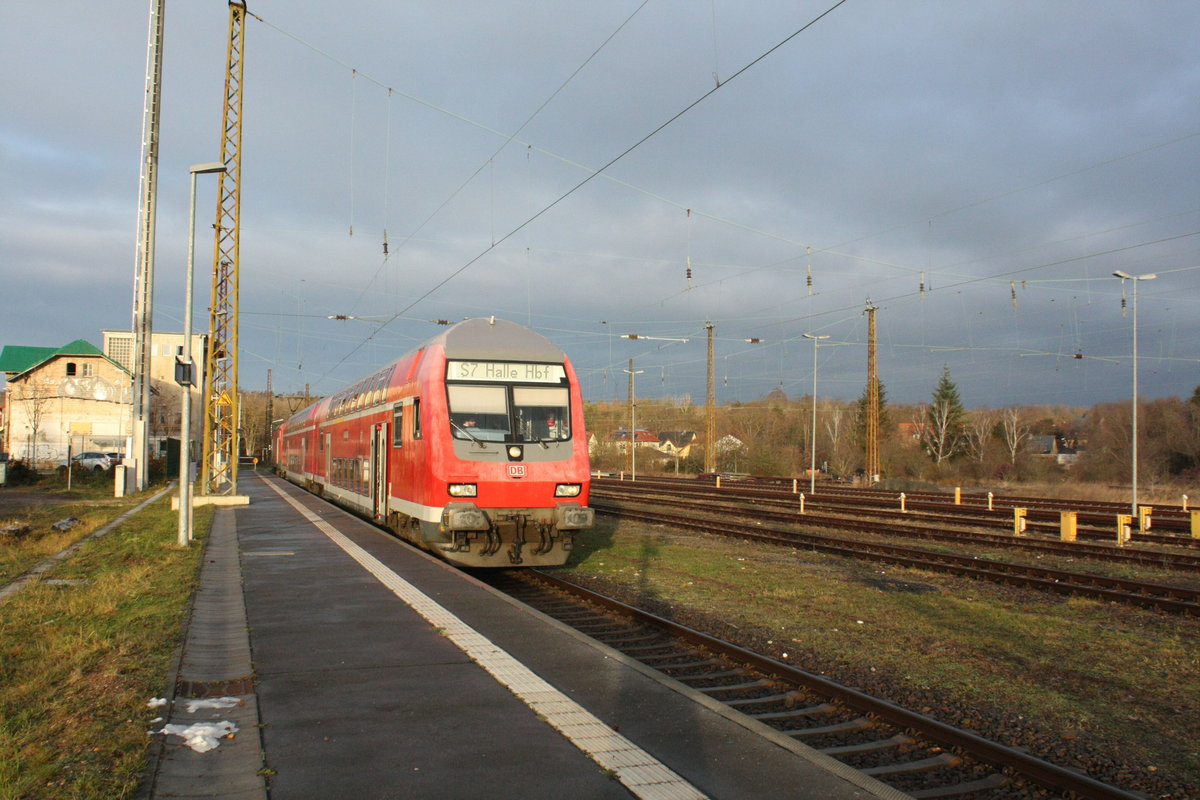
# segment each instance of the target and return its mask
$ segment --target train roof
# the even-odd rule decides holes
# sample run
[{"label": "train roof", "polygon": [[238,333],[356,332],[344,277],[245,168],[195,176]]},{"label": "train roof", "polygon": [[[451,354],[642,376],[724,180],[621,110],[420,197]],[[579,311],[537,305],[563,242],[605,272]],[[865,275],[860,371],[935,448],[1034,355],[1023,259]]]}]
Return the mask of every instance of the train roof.
[{"label": "train roof", "polygon": [[455,325],[444,332],[440,337],[447,359],[466,360],[524,361],[563,363],[565,356],[564,352],[544,336],[515,323],[493,317],[469,319]]},{"label": "train roof", "polygon": [[[446,358],[450,360],[531,362],[538,363],[565,363],[565,353],[547,338],[519,324],[505,320],[490,317],[469,319],[456,324],[403,356],[398,363],[433,344],[441,344]],[[311,418],[321,403],[329,401],[335,394],[316,401],[288,418],[287,425],[299,425]]]}]

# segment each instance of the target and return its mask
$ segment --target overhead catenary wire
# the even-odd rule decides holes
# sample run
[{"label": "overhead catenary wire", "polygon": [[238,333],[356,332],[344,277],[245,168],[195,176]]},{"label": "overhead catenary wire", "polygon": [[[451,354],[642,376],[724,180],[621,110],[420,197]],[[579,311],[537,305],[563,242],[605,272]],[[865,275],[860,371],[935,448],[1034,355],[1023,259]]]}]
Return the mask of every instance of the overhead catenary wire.
[{"label": "overhead catenary wire", "polygon": [[[1103,292],[1107,297],[1111,298],[1113,293],[1111,290],[1106,290]],[[901,299],[904,295],[897,295],[893,300]],[[994,276],[986,276],[986,277],[981,279],[984,280]],[[894,265],[899,268],[903,268],[903,265]],[[1015,281],[1012,285],[1015,294]],[[608,176],[600,176],[608,180]],[[1085,285],[1090,287],[1090,282],[1085,284]],[[1030,280],[1031,283],[1038,282],[1036,281]],[[1068,279],[1071,280],[1079,280],[1077,279]],[[1048,262],[1052,264],[1056,262],[1054,262]],[[977,278],[976,280],[982,280]],[[1004,196],[1002,195],[996,195],[999,196]],[[707,275],[704,276],[707,277]],[[878,262],[881,263],[883,262]],[[892,265],[887,265],[890,266]],[[494,237],[493,238],[494,241]]]},{"label": "overhead catenary wire", "polygon": [[[511,143],[518,140],[519,135],[596,57],[638,14],[651,0],[644,0],[625,19],[513,132],[505,137],[502,144],[432,212],[413,229],[401,242],[401,248],[406,245],[431,221],[445,208]],[[421,100],[412,95],[398,91],[372,78],[371,80],[388,92],[389,101],[394,92],[406,98],[503,137],[500,132],[474,122],[462,116]],[[256,15],[249,15],[342,66],[354,70],[339,59],[307,42],[267,22]],[[358,303],[377,279],[387,261],[388,251],[385,228],[384,259],[354,305]],[[496,243],[493,231],[493,248]]]},{"label": "overhead catenary wire", "polygon": [[[869,264],[917,273],[919,268],[854,253],[844,252],[839,248],[917,224],[929,224],[933,219],[943,217],[1062,180],[1131,158],[1184,142],[1199,136],[1200,131],[1195,131],[1152,144],[1143,148],[1109,157],[1085,166],[990,195],[925,216],[920,220],[871,232],[859,237],[836,244],[817,248],[818,252]],[[632,183],[606,174],[600,175],[611,163],[596,169],[569,159],[557,153],[520,140],[516,133],[507,135],[458,113],[439,106],[414,95],[397,90],[392,90],[408,100],[505,139],[503,147],[513,141],[526,145],[529,150],[537,152],[584,171],[620,186],[642,194],[647,197],[682,209],[689,208],[686,204],[649,191]],[[771,239],[797,245],[803,244],[789,237],[769,232],[756,227],[708,213],[691,205],[693,213],[731,227]],[[283,35],[289,37],[315,52],[347,69],[351,69],[349,64],[295,35],[280,28],[248,11],[249,16],[254,18]],[[452,198],[474,179],[474,175],[469,178],[437,209],[420,224],[418,231],[433,218],[450,202]],[[387,88],[385,84],[359,70],[359,74],[382,87]],[[643,2],[620,27],[627,24],[647,3]],[[813,20],[815,22],[841,4],[840,2]],[[972,276],[948,274],[949,278],[971,278]],[[606,42],[612,39],[621,28],[618,28]],[[967,261],[956,265],[961,266],[974,262]],[[487,161],[474,174],[486,167]],[[996,280],[1003,281],[1005,276],[999,276]],[[768,50],[760,59],[772,52]],[[787,42],[786,38],[776,48]],[[593,56],[605,45],[601,45]],[[940,272],[946,275],[944,267]],[[380,270],[385,265],[381,263]],[[795,33],[802,32],[803,28]]]},{"label": "overhead catenary wire", "polygon": [[[723,83],[704,93],[615,156],[597,170],[584,178],[557,198],[504,235],[490,247],[479,253],[403,308],[379,328],[385,327],[393,320],[407,312],[471,267],[490,251],[543,216],[603,172],[675,122],[715,93],[746,72],[826,17],[849,0],[838,0],[834,4],[746,64],[734,73]],[[344,361],[372,338],[372,334],[328,371],[336,370]]]}]

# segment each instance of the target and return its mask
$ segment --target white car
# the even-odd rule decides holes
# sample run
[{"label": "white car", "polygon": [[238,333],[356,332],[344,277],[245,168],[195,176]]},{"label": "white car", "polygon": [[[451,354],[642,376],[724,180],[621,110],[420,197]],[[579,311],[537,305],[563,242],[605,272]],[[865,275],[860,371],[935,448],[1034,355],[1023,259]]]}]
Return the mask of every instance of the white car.
[{"label": "white car", "polygon": [[[72,466],[77,465],[87,469],[92,469],[98,471],[108,470],[116,461],[107,453],[95,451],[87,451],[75,455],[71,460]],[[66,466],[65,462],[59,466]]]}]

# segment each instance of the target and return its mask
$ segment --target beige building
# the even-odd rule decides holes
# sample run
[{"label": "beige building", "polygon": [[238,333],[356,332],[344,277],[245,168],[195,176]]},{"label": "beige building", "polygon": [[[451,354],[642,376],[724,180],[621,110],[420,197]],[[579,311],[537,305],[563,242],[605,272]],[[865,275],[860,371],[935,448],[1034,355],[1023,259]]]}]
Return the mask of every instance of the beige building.
[{"label": "beige building", "polygon": [[[0,450],[40,468],[53,467],[66,461],[68,450],[75,453],[91,450],[125,453],[131,431],[133,334],[127,331],[104,331],[104,351],[81,339],[59,348],[6,345],[0,353],[0,371],[5,374],[7,385],[6,415]],[[167,437],[179,437],[181,413],[181,391],[174,378],[175,357],[182,347],[183,333],[156,333],[152,335],[150,441],[153,453],[160,453]],[[193,388],[193,442],[201,436],[202,404],[198,386]],[[206,335],[193,335],[193,358],[202,370]]]}]

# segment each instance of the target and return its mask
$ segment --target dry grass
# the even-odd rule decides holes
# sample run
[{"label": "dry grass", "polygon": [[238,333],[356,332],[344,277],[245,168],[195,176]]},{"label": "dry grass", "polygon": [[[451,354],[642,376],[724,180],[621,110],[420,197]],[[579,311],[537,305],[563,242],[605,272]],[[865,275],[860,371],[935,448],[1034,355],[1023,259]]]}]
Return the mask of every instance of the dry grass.
[{"label": "dry grass", "polygon": [[[143,772],[148,730],[155,712],[146,707],[147,699],[163,692],[169,664],[177,645],[186,604],[193,589],[201,545],[182,550],[174,545],[176,516],[162,500],[131,518],[109,535],[86,543],[75,556],[44,577],[69,583],[37,583],[11,598],[0,610],[0,800],[44,798],[117,798],[130,796]],[[197,509],[197,531],[206,536],[212,512]]]},{"label": "dry grass", "polygon": [[[1052,499],[1068,498],[1088,502],[1102,502],[1127,503],[1131,501],[1131,491],[1129,487],[1124,487],[1078,482],[1066,484],[1008,484],[1001,487],[1001,494]],[[1138,495],[1139,504],[1146,504],[1168,508],[1180,508],[1184,494],[1189,495],[1188,508],[1200,507],[1200,487],[1193,487],[1191,491],[1174,484],[1139,484]]]},{"label": "dry grass", "polygon": [[[7,537],[0,541],[0,585],[12,581],[43,560],[85,537],[123,512],[127,508],[98,507],[91,504],[72,504],[59,506],[26,507],[5,515],[0,521],[0,528],[10,525],[24,525],[32,529],[30,533],[19,539]],[[65,532],[54,531],[51,526],[56,522],[70,517],[80,518],[80,523]]]}]

